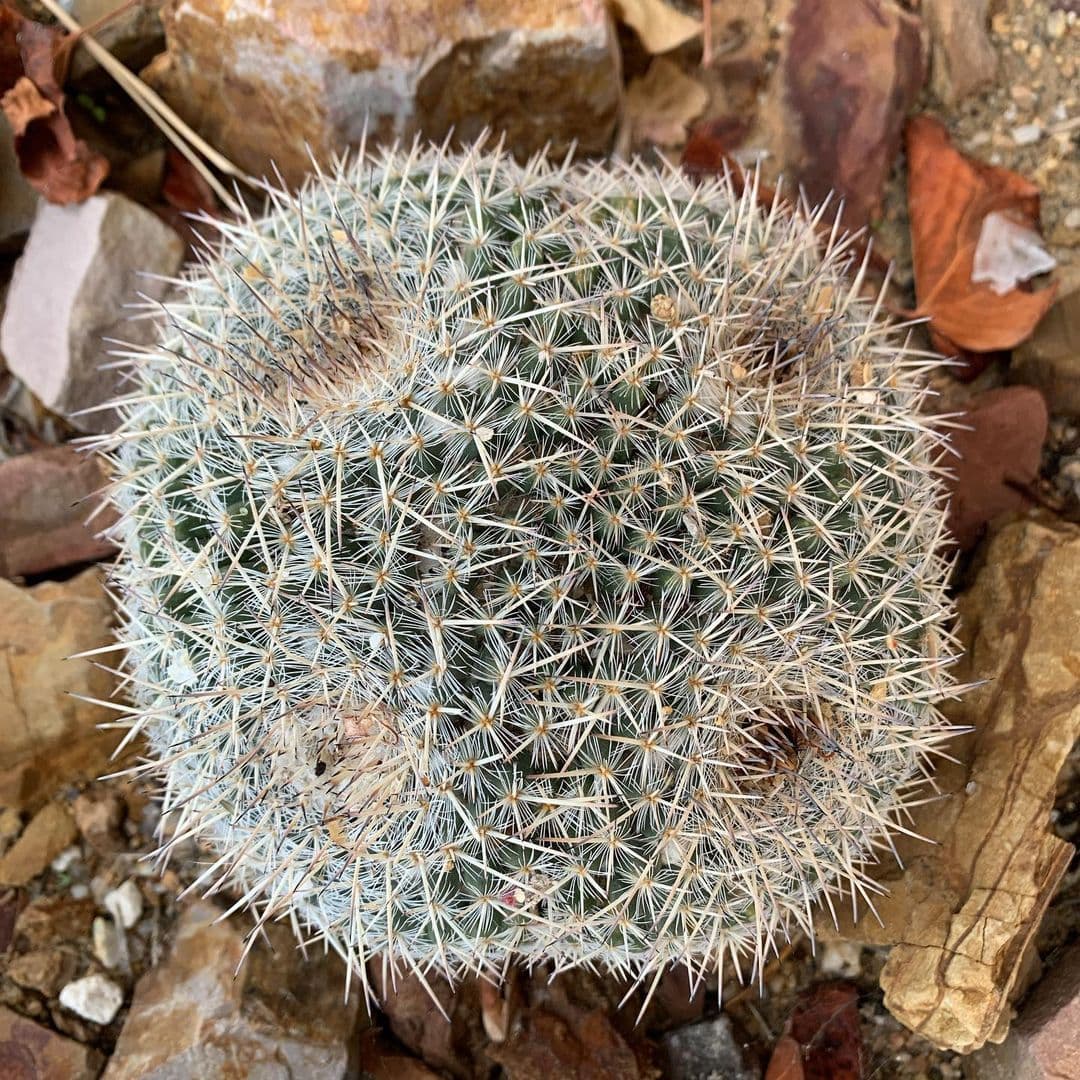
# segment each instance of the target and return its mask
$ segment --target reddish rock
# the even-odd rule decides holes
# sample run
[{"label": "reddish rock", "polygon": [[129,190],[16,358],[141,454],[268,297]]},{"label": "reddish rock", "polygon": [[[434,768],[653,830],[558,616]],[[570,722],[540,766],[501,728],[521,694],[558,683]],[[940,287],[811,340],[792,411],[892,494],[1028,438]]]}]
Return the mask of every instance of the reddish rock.
[{"label": "reddish rock", "polygon": [[[62,445],[21,455],[0,462],[0,576],[11,577],[35,574],[107,557],[115,550],[114,546],[96,535],[116,520],[111,508],[98,510],[102,500],[96,495],[108,480],[102,460]],[[86,523],[92,513],[92,523]]]},{"label": "reddish rock", "polygon": [[988,1045],[965,1061],[965,1075],[972,1080],[1063,1080],[1080,1076],[1080,942],[1052,959],[1042,979],[1023,1004],[1006,1040],[1000,1045]]},{"label": "reddish rock", "polygon": [[7,1008],[0,1006],[0,1076],[7,1080],[93,1080],[98,1076],[103,1059],[99,1052],[58,1034],[21,1016]]},{"label": "reddish rock", "polygon": [[918,96],[925,75],[920,21],[890,0],[781,0],[776,13],[786,32],[781,39],[782,54],[766,98],[763,123],[774,164],[789,184],[802,186],[812,202],[819,203],[833,191],[844,200],[844,223],[855,229],[865,225],[878,215],[883,187],[899,150],[904,117]]},{"label": "reddish rock", "polygon": [[949,456],[944,463],[953,475],[949,482],[951,496],[949,522],[953,538],[963,550],[975,545],[989,522],[1004,514],[1023,510],[1034,504],[1028,489],[1038,478],[1042,446],[1046,438],[1048,425],[1047,406],[1041,394],[1030,386],[1013,386],[994,389],[975,395],[959,422],[964,427],[950,431],[950,439],[957,456]]},{"label": "reddish rock", "polygon": [[607,151],[621,100],[621,66],[610,15],[601,0],[471,0],[397,0],[393,3],[345,0],[172,0],[163,9],[168,49],[144,75],[217,149],[250,173],[272,176],[275,163],[288,183],[297,184],[310,169],[307,146],[319,161],[358,144],[366,128],[379,141],[421,133],[428,138],[472,140],[485,128],[504,134],[513,152],[526,155],[549,143],[557,155],[575,141],[583,153]]},{"label": "reddish rock", "polygon": [[233,921],[216,922],[222,910],[207,901],[198,901],[185,908],[177,925],[171,956],[140,979],[104,1080],[163,1080],[183,1076],[291,1076],[314,1080],[341,1080],[354,1075],[357,1038],[365,1017],[356,993],[344,1000],[344,969],[336,956],[309,949],[305,959],[287,924],[269,924],[236,974],[244,952],[244,931]]}]

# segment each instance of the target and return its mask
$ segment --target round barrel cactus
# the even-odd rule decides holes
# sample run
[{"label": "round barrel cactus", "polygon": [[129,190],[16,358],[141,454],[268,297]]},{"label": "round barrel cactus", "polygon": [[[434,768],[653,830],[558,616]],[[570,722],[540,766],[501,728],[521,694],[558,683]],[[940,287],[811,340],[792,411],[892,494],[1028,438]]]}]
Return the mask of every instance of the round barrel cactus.
[{"label": "round barrel cactus", "polygon": [[510,961],[600,966],[647,982],[674,962],[702,971],[729,958],[752,965],[811,921],[816,900],[875,889],[867,874],[947,730],[933,705],[950,687],[939,437],[924,422],[922,372],[931,363],[863,297],[849,242],[808,209],[761,201],[722,178],[695,185],[669,166],[526,163],[481,147],[462,153],[416,147],[359,154],[292,195],[272,190],[266,217],[229,223],[177,290],[159,346],[132,356],[132,385],[110,444],[121,553],[115,572],[136,728],[147,735],[179,835],[199,836],[214,854],[203,881],[227,879],[268,917],[287,914],[362,969],[370,957],[423,974],[502,973]]}]

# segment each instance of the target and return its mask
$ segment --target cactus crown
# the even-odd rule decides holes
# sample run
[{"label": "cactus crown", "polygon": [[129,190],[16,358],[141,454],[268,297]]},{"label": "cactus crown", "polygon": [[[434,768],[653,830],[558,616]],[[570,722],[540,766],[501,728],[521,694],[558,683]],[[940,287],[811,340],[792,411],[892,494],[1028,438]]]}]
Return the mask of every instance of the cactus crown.
[{"label": "cactus crown", "polygon": [[268,217],[219,225],[223,238],[181,285],[161,347],[131,356],[135,383],[111,445],[122,556],[115,571],[137,728],[148,734],[181,835],[201,835],[218,854],[203,879],[229,878],[268,916],[285,912],[341,950],[359,972],[373,955],[424,973],[500,972],[511,958],[604,966],[642,979],[678,961],[702,970],[727,956],[760,960],[797,926],[809,931],[813,901],[837,888],[869,896],[865,872],[944,729],[932,703],[946,691],[949,658],[937,437],[919,417],[926,365],[846,277],[851,245],[836,232],[822,240],[819,213],[759,204],[722,178],[696,187],[668,166],[516,163],[498,151],[411,148],[361,156],[311,183],[297,198],[274,190]]}]

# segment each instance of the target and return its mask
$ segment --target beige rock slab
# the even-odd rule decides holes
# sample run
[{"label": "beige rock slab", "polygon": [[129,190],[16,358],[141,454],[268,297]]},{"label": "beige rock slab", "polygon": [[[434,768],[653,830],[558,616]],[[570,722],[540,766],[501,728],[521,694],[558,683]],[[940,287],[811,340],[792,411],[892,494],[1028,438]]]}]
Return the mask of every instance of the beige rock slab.
[{"label": "beige rock slab", "polygon": [[607,150],[621,99],[620,61],[610,14],[602,0],[378,0],[169,0],[163,11],[168,48],[144,73],[148,81],[217,148],[250,173],[272,176],[275,163],[289,185],[296,185],[310,169],[308,148],[320,162],[359,143],[365,130],[380,141],[417,134],[440,140],[452,131],[461,142],[475,138],[485,127],[505,135],[513,152],[526,155],[549,143],[558,154],[575,142],[584,153]]},{"label": "beige rock slab", "polygon": [[961,682],[980,682],[945,710],[954,723],[975,728],[948,747],[961,763],[942,762],[935,779],[946,798],[916,809],[913,827],[937,845],[903,840],[897,845],[908,869],[881,877],[891,893],[876,903],[880,924],[869,913],[840,932],[856,940],[894,946],[880,977],[887,1007],[901,1021],[939,1046],[967,1053],[1005,1037],[1023,958],[1074,848],[1048,831],[1057,777],[1080,727],[1080,529],[1047,516],[1034,516],[1003,527],[984,548],[984,560],[971,587],[959,598],[960,635],[966,654],[956,673]]},{"label": "beige rock slab", "polygon": [[109,644],[112,612],[98,569],[91,567],[65,582],[45,582],[29,588],[0,579],[0,805],[25,805],[74,775],[92,775],[104,766],[119,737],[115,732],[97,731],[96,725],[117,718],[112,710],[74,698],[73,693],[108,700],[114,688],[114,677],[86,660],[66,659],[77,653]]},{"label": "beige rock slab", "polygon": [[273,924],[266,927],[268,941],[258,940],[241,968],[245,928],[232,920],[215,923],[222,910],[205,900],[188,904],[178,923],[170,957],[140,979],[104,1080],[169,1080],[181,1077],[256,1076],[271,1080],[303,1077],[307,1080],[342,1080],[355,1074],[359,1031],[366,1015],[355,993],[344,1001],[344,968],[336,957],[311,948],[305,959],[287,925]]}]

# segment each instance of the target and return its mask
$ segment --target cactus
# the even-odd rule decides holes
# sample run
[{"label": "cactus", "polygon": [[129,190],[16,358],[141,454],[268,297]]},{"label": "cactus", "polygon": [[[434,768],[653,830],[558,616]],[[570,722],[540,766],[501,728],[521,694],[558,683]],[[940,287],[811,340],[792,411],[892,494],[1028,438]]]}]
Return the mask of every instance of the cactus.
[{"label": "cactus", "polygon": [[515,162],[496,148],[456,152],[418,147],[365,153],[318,176],[296,197],[270,188],[267,216],[228,223],[177,291],[159,347],[128,353],[133,381],[109,445],[121,553],[114,574],[132,703],[127,723],[148,736],[176,837],[199,836],[214,853],[200,883],[230,882],[266,918],[282,915],[339,950],[362,976],[369,958],[419,973],[500,975],[512,961],[599,966],[647,983],[676,962],[699,974],[728,959],[753,968],[797,930],[810,931],[815,902],[873,897],[867,867],[887,845],[948,730],[933,706],[951,687],[939,437],[923,418],[923,373],[932,363],[864,297],[850,239],[823,227],[824,211],[760,202],[722,177],[696,186],[666,165]]}]

